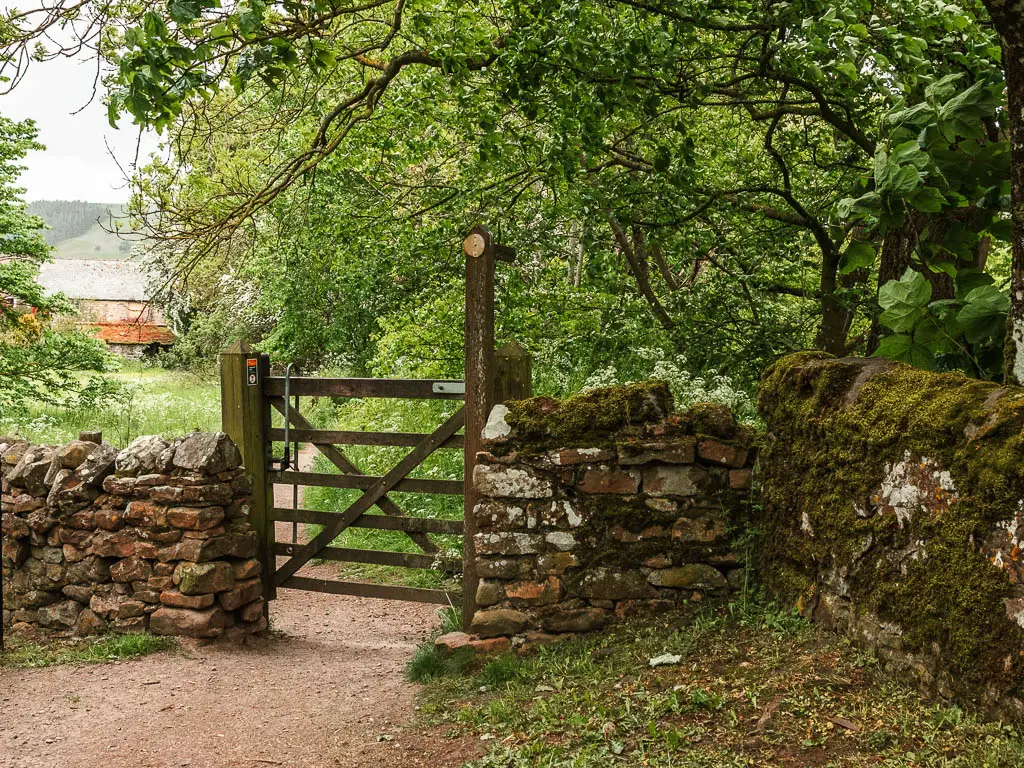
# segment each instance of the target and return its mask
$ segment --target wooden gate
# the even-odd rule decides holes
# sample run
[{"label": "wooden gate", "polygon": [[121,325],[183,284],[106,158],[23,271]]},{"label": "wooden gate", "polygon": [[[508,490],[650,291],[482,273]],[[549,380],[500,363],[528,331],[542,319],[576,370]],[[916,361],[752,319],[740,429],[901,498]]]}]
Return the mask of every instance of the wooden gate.
[{"label": "wooden gate", "polygon": [[[457,596],[443,590],[315,578],[298,574],[301,567],[314,559],[462,572],[462,607],[467,627],[475,608],[477,578],[474,567],[472,510],[477,501],[470,482],[484,424],[492,401],[530,395],[529,360],[517,345],[507,346],[494,356],[494,260],[514,260],[512,250],[493,244],[489,232],[478,227],[465,239],[466,287],[465,380],[317,378],[271,375],[271,361],[240,342],[224,352],[221,359],[223,429],[236,441],[255,483],[249,519],[261,540],[260,552],[264,570],[264,597],[274,600],[278,587],[454,605]],[[300,397],[334,397],[454,400],[462,404],[429,434],[316,430],[299,409]],[[447,493],[464,496],[464,520],[429,519],[407,516],[389,493]],[[331,543],[348,527],[402,531],[422,550],[418,553],[392,552],[334,547]],[[410,451],[382,476],[368,476],[338,447],[351,445],[409,447]],[[328,512],[299,508],[298,487],[320,486],[361,490],[362,494],[344,509]],[[436,450],[462,449],[464,477],[445,479],[409,478],[409,474]],[[302,444],[312,444],[341,474],[303,471],[289,461]],[[322,525],[322,529],[307,542],[276,540],[276,522]],[[463,534],[462,559],[443,556],[427,534]],[[284,485],[293,487],[292,507],[274,505],[274,487]],[[275,426],[274,413],[280,414],[280,426]],[[382,514],[369,514],[375,506]]]}]

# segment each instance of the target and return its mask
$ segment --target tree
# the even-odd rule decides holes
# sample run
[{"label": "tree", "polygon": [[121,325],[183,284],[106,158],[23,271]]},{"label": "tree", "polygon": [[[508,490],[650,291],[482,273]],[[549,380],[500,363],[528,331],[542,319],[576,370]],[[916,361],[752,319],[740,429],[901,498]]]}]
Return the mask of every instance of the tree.
[{"label": "tree", "polygon": [[[754,350],[759,359],[805,342],[808,315],[817,315],[813,342],[831,352],[872,351],[882,330],[876,298],[882,286],[911,266],[930,282],[937,300],[953,300],[956,272],[979,265],[979,245],[1000,213],[1000,196],[980,206],[968,197],[981,180],[942,181],[940,161],[921,171],[888,120],[902,110],[918,117],[932,107],[935,139],[918,148],[925,161],[978,144],[1001,144],[989,97],[1001,77],[992,53],[994,37],[980,0],[940,3],[921,0],[709,4],[705,2],[530,0],[486,5],[372,0],[356,7],[323,2],[222,6],[213,0],[172,1],[163,9],[93,3],[57,4],[37,13],[17,11],[10,18],[12,60],[47,28],[73,15],[94,38],[112,66],[111,118],[124,114],[172,133],[176,164],[146,181],[135,210],[177,253],[179,274],[215,257],[238,265],[283,215],[276,203],[300,205],[294,189],[313,189],[336,157],[344,215],[375,222],[393,237],[387,218],[400,209],[406,225],[451,237],[480,214],[496,214],[521,241],[556,250],[571,285],[600,274],[609,290],[624,290],[623,274],[667,342],[679,351],[720,347],[706,358],[718,366]],[[986,97],[965,106],[937,85]],[[415,257],[414,239],[400,238],[405,258]],[[958,112],[957,122],[938,117],[941,109]]]},{"label": "tree", "polygon": [[43,220],[28,214],[21,197],[24,191],[15,185],[22,168],[20,161],[28,151],[43,149],[36,140],[37,130],[32,121],[16,122],[0,116],[0,312],[0,415],[16,415],[31,400],[65,402],[93,391],[97,383],[80,380],[79,373],[106,370],[109,358],[101,343],[80,333],[55,329],[48,323],[51,315],[71,313],[74,309],[61,295],[46,296],[36,281],[38,265],[49,258],[49,249],[42,235]]},{"label": "tree", "polygon": [[1013,258],[1011,270],[1010,305],[1006,333],[1005,378],[1008,383],[1024,384],[1024,14],[1018,5],[1007,0],[984,0],[1002,42],[1002,58],[1006,81],[1007,107],[1011,149],[1012,220],[1013,234],[1012,238]]}]

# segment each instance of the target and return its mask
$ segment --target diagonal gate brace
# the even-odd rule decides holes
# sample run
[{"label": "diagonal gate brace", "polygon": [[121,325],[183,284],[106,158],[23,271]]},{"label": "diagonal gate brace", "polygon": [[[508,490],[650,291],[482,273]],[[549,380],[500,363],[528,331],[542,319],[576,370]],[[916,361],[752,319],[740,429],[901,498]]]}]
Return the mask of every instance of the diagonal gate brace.
[{"label": "diagonal gate brace", "polygon": [[300,549],[282,566],[275,572],[274,586],[281,586],[305,564],[333,541],[343,530],[374,505],[411,471],[465,425],[465,408],[463,407],[450,417],[441,426],[422,441],[393,468],[370,487],[330,524]]},{"label": "diagonal gate brace", "polygon": [[[344,453],[334,445],[330,443],[320,443],[312,442],[314,446],[336,467],[346,474],[360,475],[364,474],[360,468],[350,461]],[[431,540],[427,534],[410,532],[407,536],[427,554],[435,554],[439,553],[439,547]],[[406,512],[387,496],[383,495],[375,504],[386,514],[402,517],[407,517]],[[299,429],[313,429],[313,425],[295,409],[287,409],[289,418],[293,426]],[[274,407],[284,416],[286,410],[281,397],[267,397]]]}]

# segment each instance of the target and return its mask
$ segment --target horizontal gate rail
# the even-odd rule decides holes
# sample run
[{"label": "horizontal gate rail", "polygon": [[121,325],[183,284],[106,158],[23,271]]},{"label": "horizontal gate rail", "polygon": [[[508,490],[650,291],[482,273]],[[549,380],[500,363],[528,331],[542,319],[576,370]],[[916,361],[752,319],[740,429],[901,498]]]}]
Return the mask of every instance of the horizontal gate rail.
[{"label": "horizontal gate rail", "polygon": [[[458,495],[464,494],[464,483],[451,481],[404,480],[408,473],[418,466],[444,442],[464,427],[466,412],[463,406],[411,451],[384,476],[372,479],[364,494],[353,502],[345,511],[338,515],[307,543],[297,548],[288,561],[275,570],[274,585],[281,586],[305,564],[331,543],[346,527],[376,504],[380,498],[392,491],[399,490],[402,483],[416,483],[419,488],[432,487],[434,493],[443,487]],[[270,475],[274,482],[293,483],[287,476],[304,475],[319,479],[323,478],[349,480],[367,476],[336,476],[307,473],[277,472]],[[457,487],[457,491],[452,489],[453,485]]]},{"label": "horizontal gate rail", "polygon": [[[321,444],[359,445],[370,446],[391,446],[414,447],[429,435],[422,433],[379,432],[347,431],[291,428],[289,432],[289,439],[294,442]],[[464,445],[464,436],[454,435],[438,448],[453,448],[462,449]],[[268,432],[269,441],[282,442],[285,438],[285,430],[281,428],[271,428]]]},{"label": "horizontal gate rail", "polygon": [[[459,520],[364,514],[348,526],[353,527],[382,530],[390,530],[417,533],[450,534],[461,535],[463,531],[463,520]],[[286,522],[327,525],[334,521],[339,513],[305,509],[276,508],[272,509],[272,520]]]},{"label": "horizontal gate rail", "polygon": [[283,588],[290,588],[334,594],[430,603],[444,605],[455,605],[459,598],[455,594],[441,590],[385,585],[357,582],[336,581],[306,577],[292,576],[279,586]]},{"label": "horizontal gate rail", "polygon": [[[275,471],[267,474],[274,484],[368,490],[384,478],[379,476],[363,475],[328,474],[308,472],[288,471]],[[457,495],[464,495],[464,481],[427,479],[402,479],[389,486],[389,492],[400,492]]]},{"label": "horizontal gate rail", "polygon": [[[423,554],[335,547],[325,547],[316,554],[316,558],[324,560],[423,569],[432,569],[437,568],[447,571],[461,570],[461,558]],[[280,542],[274,542],[274,554],[284,556],[290,556],[296,553],[302,545]]]},{"label": "horizontal gate rail", "polygon": [[[362,398],[378,397],[383,398],[464,400],[464,381],[458,380],[389,379],[290,377],[289,390],[291,396],[328,396]],[[273,396],[283,396],[285,391],[285,377],[266,377],[263,384],[263,394]]]},{"label": "horizontal gate rail", "polygon": [[[313,446],[336,467],[346,474],[364,474],[361,469],[348,459],[343,452],[332,444],[318,443],[314,441]],[[286,408],[283,397],[267,397],[266,400],[283,415],[287,412],[289,419],[294,427],[308,431],[314,431],[312,424],[305,419],[298,411]],[[405,512],[385,494],[376,501],[376,506],[387,515],[404,516]],[[410,533],[408,537],[425,552],[433,553],[439,550],[426,534]]]}]

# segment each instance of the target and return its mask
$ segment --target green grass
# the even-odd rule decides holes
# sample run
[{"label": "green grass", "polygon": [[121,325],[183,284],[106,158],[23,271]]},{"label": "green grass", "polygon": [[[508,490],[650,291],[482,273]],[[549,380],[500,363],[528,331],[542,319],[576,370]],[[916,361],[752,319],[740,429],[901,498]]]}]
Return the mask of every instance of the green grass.
[{"label": "green grass", "polygon": [[[453,404],[434,401],[400,401],[367,399],[345,401],[330,414],[320,413],[318,426],[344,430],[428,433],[436,429],[453,409]],[[342,569],[344,577],[424,588],[456,588],[455,584],[439,570],[402,568],[362,564],[347,564]],[[392,493],[388,496],[410,516],[458,520],[463,516],[463,497],[404,493]],[[397,552],[420,553],[421,549],[403,532],[348,528],[334,542],[334,546]],[[412,449],[361,446],[342,446],[345,455],[367,475],[384,475]],[[415,478],[462,479],[463,457],[461,450],[438,450],[408,476]],[[341,512],[360,495],[361,491],[329,488],[306,488],[303,500],[308,509]],[[431,534],[431,538],[447,555],[459,555],[462,549],[461,536]],[[337,469],[323,456],[317,456],[314,471],[336,473]],[[314,535],[320,528],[310,525],[310,534]],[[380,509],[375,507],[370,514],[380,514]]]},{"label": "green grass", "polygon": [[28,414],[15,418],[0,418],[0,434],[20,436],[35,442],[60,443],[75,439],[80,431],[101,429],[106,440],[122,448],[139,435],[158,434],[168,437],[177,437],[195,430],[215,431],[220,429],[220,398],[219,383],[215,378],[179,371],[144,366],[136,362],[126,361],[119,372],[107,374],[107,379],[117,387],[113,395],[103,397],[96,406],[70,409],[40,404],[31,408]]},{"label": "green grass", "polygon": [[[871,656],[789,614],[755,603],[705,610],[691,617],[675,616],[632,622],[605,633],[552,644],[525,658],[509,654],[489,661],[470,676],[420,661],[427,683],[421,695],[421,716],[432,725],[447,725],[452,735],[492,736],[490,754],[470,766],[484,768],[647,766],[651,768],[726,768],[745,766],[933,766],[937,768],[999,768],[1019,765],[1024,758],[1024,733],[1015,728],[985,721],[956,707],[924,701],[913,689],[890,679]],[[681,664],[650,669],[647,660],[666,651],[683,656]]]},{"label": "green grass", "polygon": [[16,645],[0,654],[0,667],[19,668],[37,668],[63,664],[88,663],[103,663],[108,661],[129,659],[156,652],[169,650],[176,647],[176,642],[173,638],[142,634],[123,634],[66,642],[56,642],[45,646],[29,643]]}]

